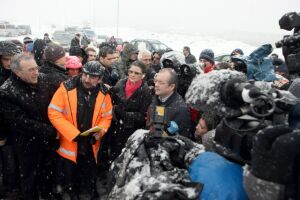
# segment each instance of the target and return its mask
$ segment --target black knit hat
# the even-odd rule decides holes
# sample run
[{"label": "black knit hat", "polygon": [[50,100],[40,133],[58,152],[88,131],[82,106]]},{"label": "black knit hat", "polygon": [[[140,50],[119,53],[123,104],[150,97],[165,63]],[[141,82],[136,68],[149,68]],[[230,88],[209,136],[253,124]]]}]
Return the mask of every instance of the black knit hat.
[{"label": "black knit hat", "polygon": [[201,59],[204,59],[214,64],[214,52],[210,49],[205,49],[200,53],[199,60]]},{"label": "black knit hat", "polygon": [[65,52],[63,48],[62,46],[61,48],[61,46],[54,43],[50,43],[46,46],[44,54],[45,56],[45,60],[47,61],[54,62],[61,58],[65,56]]},{"label": "black knit hat", "polygon": [[18,48],[16,44],[11,41],[0,41],[0,56],[3,55],[5,56],[14,55],[18,53],[20,53],[20,49]]}]

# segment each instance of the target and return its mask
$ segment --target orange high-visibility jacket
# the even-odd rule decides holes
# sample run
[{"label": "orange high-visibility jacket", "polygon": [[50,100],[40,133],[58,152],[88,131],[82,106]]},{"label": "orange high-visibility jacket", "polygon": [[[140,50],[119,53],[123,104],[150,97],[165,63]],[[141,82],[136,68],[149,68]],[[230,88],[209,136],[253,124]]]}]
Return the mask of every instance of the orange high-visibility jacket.
[{"label": "orange high-visibility jacket", "polygon": [[[57,151],[59,155],[76,163],[77,153],[77,143],[72,140],[77,137],[80,132],[77,128],[77,88],[71,88],[69,91],[63,83],[62,83],[54,95],[48,108],[48,115],[49,119],[58,132],[59,135],[60,145],[59,149]],[[110,95],[108,93],[104,94],[100,90],[99,92],[96,99],[95,108],[93,114],[93,119],[91,128],[95,126],[101,126],[106,131],[110,126],[112,118],[112,104]],[[97,155],[100,145],[99,139],[93,146],[93,150],[96,162],[97,160]]]}]

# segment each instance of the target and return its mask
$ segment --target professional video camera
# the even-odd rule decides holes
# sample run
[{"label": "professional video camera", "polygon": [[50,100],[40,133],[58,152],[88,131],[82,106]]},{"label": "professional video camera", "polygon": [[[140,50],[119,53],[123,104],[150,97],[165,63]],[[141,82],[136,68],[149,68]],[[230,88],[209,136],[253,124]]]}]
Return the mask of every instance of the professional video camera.
[{"label": "professional video camera", "polygon": [[178,83],[177,92],[184,98],[186,92],[197,72],[198,71],[194,70],[195,66],[189,66],[189,65],[185,63],[185,59],[184,55],[181,52],[171,51],[162,55],[161,60],[161,65],[165,68],[172,68],[177,73],[178,79]]},{"label": "professional video camera", "polygon": [[282,46],[282,51],[290,73],[299,73],[300,71],[300,13],[292,12],[290,12],[283,15],[279,21],[280,28],[286,30],[290,31],[290,30],[294,29],[294,31],[293,35],[285,35],[282,40],[279,41],[275,43],[276,48],[281,48]]},{"label": "professional video camera", "polygon": [[252,140],[258,131],[270,125],[286,124],[286,117],[293,105],[296,105],[299,100],[287,91],[281,91],[273,89],[269,89],[268,91],[264,91],[254,85],[254,84],[237,79],[230,79],[222,86],[220,94],[221,98],[225,105],[235,110],[225,115],[222,121],[218,126],[216,130],[215,140],[216,144],[216,151],[229,159],[239,163],[250,163],[251,159]]}]

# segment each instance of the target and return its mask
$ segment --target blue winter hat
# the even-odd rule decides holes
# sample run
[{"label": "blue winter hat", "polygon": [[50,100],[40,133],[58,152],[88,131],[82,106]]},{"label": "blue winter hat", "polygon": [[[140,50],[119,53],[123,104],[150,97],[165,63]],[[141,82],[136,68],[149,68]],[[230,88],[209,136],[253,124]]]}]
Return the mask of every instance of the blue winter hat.
[{"label": "blue winter hat", "polygon": [[199,60],[201,59],[204,59],[214,64],[214,52],[210,49],[205,49],[200,53]]}]

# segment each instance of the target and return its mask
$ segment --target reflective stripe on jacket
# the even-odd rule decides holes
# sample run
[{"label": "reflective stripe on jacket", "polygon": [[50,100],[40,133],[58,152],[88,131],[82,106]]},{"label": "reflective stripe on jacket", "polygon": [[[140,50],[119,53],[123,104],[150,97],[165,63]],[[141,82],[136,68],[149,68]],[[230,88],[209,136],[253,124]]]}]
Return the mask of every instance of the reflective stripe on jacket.
[{"label": "reflective stripe on jacket", "polygon": [[[53,125],[57,129],[60,139],[60,147],[57,151],[59,155],[76,163],[77,153],[77,143],[72,140],[77,137],[80,132],[77,127],[77,89],[75,88],[68,91],[63,83],[60,86],[54,95],[48,108],[48,115],[49,119]],[[103,94],[100,90],[97,96],[94,110],[93,115],[92,127],[96,126],[100,126],[104,128],[105,133],[110,126],[112,118],[112,107],[111,98],[109,94]],[[93,150],[96,162],[97,160],[97,155],[100,145],[99,139],[93,146]]]}]

